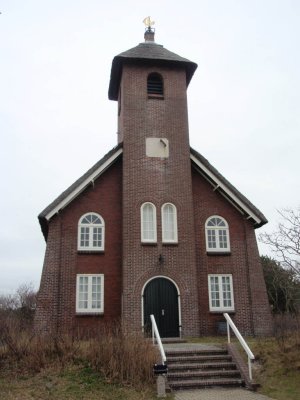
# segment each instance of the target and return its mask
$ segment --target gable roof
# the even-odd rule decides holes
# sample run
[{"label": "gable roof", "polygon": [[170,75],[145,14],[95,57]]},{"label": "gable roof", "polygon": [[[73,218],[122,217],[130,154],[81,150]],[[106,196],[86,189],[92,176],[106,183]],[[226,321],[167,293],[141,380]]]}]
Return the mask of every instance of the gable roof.
[{"label": "gable roof", "polygon": [[144,42],[146,43],[141,43],[137,46],[119,54],[120,55],[115,56],[112,63],[111,73],[108,96],[110,100],[118,100],[119,87],[121,78],[123,64],[126,63],[145,64],[158,65],[179,66],[184,68],[186,72],[186,81],[188,85],[197,67],[197,64],[170,51],[166,49],[161,45],[154,42]]},{"label": "gable roof", "polygon": [[267,223],[268,222],[265,216],[242,194],[214,167],[210,164],[208,160],[195,150],[191,148],[190,156],[194,167],[214,188],[214,190],[219,192],[236,208],[244,215],[246,215],[247,219],[251,219],[254,223],[254,227],[257,228]]},{"label": "gable roof", "polygon": [[67,189],[62,193],[49,205],[40,213],[38,217],[45,239],[47,239],[48,231],[48,221],[56,214],[62,209],[64,208],[71,202],[83,191],[91,184],[113,164],[121,155],[123,150],[122,148],[122,144],[115,147],[109,152],[100,160],[83,175],[77,180]]},{"label": "gable roof", "polygon": [[[219,192],[236,208],[249,219],[253,221],[255,228],[259,227],[268,222],[265,216],[243,195],[224,177],[210,164],[208,160],[195,150],[191,148],[190,156],[193,166],[214,188],[214,190]],[[123,148],[121,143],[109,152],[82,176],[60,195],[40,213],[38,217],[45,239],[47,239],[48,231],[48,223],[52,217],[69,204],[82,192],[110,167],[117,161],[122,154]]]}]

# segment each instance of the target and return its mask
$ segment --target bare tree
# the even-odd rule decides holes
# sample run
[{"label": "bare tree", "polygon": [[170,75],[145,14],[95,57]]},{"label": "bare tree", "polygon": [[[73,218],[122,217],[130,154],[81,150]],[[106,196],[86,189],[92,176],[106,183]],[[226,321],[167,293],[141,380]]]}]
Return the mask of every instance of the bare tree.
[{"label": "bare tree", "polygon": [[285,269],[289,269],[294,272],[297,279],[300,280],[300,205],[296,210],[290,209],[285,209],[277,212],[280,214],[281,218],[276,231],[272,233],[263,233],[259,235],[259,240],[263,243],[269,245],[275,257]]},{"label": "bare tree", "polygon": [[0,295],[0,318],[12,318],[16,319],[23,325],[32,323],[36,306],[36,291],[35,291],[32,283],[20,285],[14,294]]}]

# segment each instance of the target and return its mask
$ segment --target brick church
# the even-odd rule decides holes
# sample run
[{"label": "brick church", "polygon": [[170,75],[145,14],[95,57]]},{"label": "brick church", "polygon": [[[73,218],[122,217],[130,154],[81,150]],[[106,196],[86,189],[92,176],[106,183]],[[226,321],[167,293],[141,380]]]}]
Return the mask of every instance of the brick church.
[{"label": "brick church", "polygon": [[255,230],[267,222],[266,217],[199,153],[190,147],[188,125],[187,88],[197,67],[195,63],[168,50],[154,41],[154,31],[149,27],[145,33],[145,41],[113,58],[108,95],[110,100],[118,101],[118,144],[48,206],[38,217],[47,244],[35,320],[36,328],[42,331],[57,330],[69,332],[79,329],[83,332],[95,331],[104,324],[120,319],[127,322],[136,330],[145,331],[149,328],[149,315],[154,314],[162,337],[215,335],[224,312],[228,312],[243,335],[265,335],[271,333],[271,317],[255,234]]}]

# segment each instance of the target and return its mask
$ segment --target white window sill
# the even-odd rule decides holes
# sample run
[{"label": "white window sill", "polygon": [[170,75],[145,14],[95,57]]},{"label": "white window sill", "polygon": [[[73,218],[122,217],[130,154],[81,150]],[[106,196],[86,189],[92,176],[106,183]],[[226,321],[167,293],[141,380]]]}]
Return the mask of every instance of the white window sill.
[{"label": "white window sill", "polygon": [[80,311],[76,311],[76,316],[99,316],[104,315],[104,311],[86,311],[82,312]]},{"label": "white window sill", "polygon": [[212,250],[214,249],[206,249],[206,254],[209,255],[231,255],[231,251],[230,250],[222,249]]},{"label": "white window sill", "polygon": [[104,253],[104,249],[78,249],[77,252],[80,253],[84,254],[99,253]]}]

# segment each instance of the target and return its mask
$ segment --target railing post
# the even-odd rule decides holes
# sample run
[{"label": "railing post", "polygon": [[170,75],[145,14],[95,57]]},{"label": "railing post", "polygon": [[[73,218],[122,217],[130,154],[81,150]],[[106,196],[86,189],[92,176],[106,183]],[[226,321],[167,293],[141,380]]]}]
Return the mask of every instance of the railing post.
[{"label": "railing post", "polygon": [[153,323],[151,324],[152,332],[152,340],[154,346],[155,343],[155,335]]},{"label": "railing post", "polygon": [[248,364],[249,374],[249,378],[252,382],[252,366],[250,357],[248,355]]},{"label": "railing post", "polygon": [[227,333],[228,343],[232,342],[231,341],[230,334],[230,327],[228,321],[226,321],[227,325]]}]

